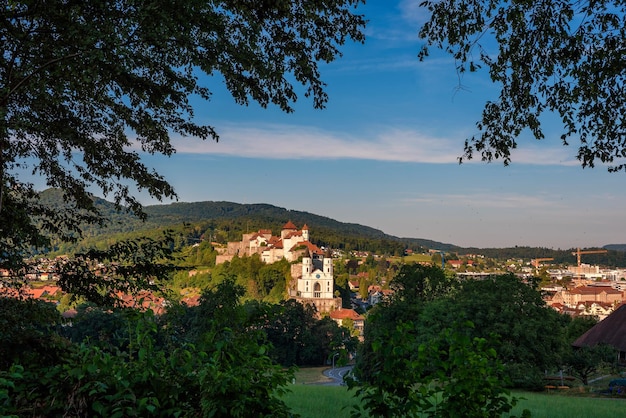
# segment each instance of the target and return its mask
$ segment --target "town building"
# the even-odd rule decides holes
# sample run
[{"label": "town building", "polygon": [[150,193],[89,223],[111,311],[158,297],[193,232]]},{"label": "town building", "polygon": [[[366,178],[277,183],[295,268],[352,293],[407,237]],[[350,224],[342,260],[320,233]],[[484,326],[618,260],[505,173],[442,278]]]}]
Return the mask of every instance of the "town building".
[{"label": "town building", "polygon": [[288,290],[290,298],[294,299],[304,304],[314,305],[319,314],[333,311],[341,308],[342,299],[334,296],[334,269],[332,257],[327,257],[317,252],[309,253],[303,257],[301,263],[293,264],[291,269],[292,281]]},{"label": "town building", "polygon": [[266,263],[269,264],[285,259],[290,262],[296,261],[308,251],[309,253],[322,254],[321,249],[309,242],[309,230],[306,224],[299,230],[290,220],[282,227],[280,236],[276,236],[272,235],[272,231],[267,229],[261,229],[254,233],[249,233],[243,234],[241,241],[232,242],[228,242],[226,249],[215,249],[222,252],[216,257],[216,265],[232,260],[233,257],[238,257],[251,256],[255,254],[259,254],[261,260]]},{"label": "town building", "polygon": [[363,342],[364,317],[359,314],[353,309],[346,309],[340,308],[340,309],[331,311],[329,315],[340,327],[348,324],[344,323],[348,320],[352,321],[352,326],[357,334],[358,339]]}]

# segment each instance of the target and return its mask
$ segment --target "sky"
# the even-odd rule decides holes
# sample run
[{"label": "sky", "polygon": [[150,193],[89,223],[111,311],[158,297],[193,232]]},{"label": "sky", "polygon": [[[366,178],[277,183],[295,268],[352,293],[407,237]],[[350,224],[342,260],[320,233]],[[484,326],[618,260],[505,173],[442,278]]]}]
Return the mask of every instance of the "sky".
[{"label": "sky", "polygon": [[[424,16],[415,1],[369,0],[367,5],[358,9],[369,19],[365,44],[349,43],[342,49],[344,57],[320,68],[330,98],[325,110],[315,110],[311,100],[300,96],[293,114],[284,114],[277,108],[262,109],[259,105],[238,106],[228,94],[218,77],[205,80],[214,94],[210,102],[194,102],[197,121],[212,125],[221,137],[218,143],[191,138],[174,138],[177,153],[169,158],[146,156],[146,162],[166,177],[178,192],[180,202],[225,201],[240,203],[266,203],[292,210],[306,211],[341,221],[369,226],[399,237],[423,238],[466,247],[492,247],[529,246],[561,249],[593,247],[626,242],[626,198],[623,173],[609,174],[604,166],[583,170],[575,157],[577,146],[562,147],[557,126],[547,125],[545,140],[537,141],[524,133],[512,155],[512,163],[506,167],[499,161],[488,163],[475,160],[458,165],[465,139],[478,133],[475,124],[486,101],[497,99],[498,90],[484,71],[458,78],[452,58],[436,52],[423,63],[416,58],[422,44],[416,34]],[[315,225],[309,225],[314,236]],[[146,204],[156,203],[144,198]]]}]

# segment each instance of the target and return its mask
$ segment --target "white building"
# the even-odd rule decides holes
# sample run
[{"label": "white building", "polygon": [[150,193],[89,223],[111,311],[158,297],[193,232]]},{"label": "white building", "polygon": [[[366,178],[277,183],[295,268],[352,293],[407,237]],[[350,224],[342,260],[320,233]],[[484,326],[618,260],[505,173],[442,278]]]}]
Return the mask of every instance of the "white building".
[{"label": "white building", "polygon": [[313,253],[302,258],[302,263],[293,265],[292,268],[292,276],[296,280],[295,289],[289,289],[290,297],[304,304],[310,304],[314,305],[319,313],[328,312],[341,308],[341,298],[334,296],[334,285],[333,262],[332,257],[325,257],[320,254]]}]

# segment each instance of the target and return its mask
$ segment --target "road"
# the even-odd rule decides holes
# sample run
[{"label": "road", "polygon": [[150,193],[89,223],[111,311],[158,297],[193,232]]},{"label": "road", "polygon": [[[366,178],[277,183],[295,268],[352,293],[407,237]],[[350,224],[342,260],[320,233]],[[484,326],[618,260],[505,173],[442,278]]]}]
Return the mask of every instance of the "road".
[{"label": "road", "polygon": [[339,385],[343,384],[343,377],[354,367],[350,365],[351,366],[338,367],[327,369],[323,371],[324,375],[332,379],[332,382],[326,383],[324,385]]}]

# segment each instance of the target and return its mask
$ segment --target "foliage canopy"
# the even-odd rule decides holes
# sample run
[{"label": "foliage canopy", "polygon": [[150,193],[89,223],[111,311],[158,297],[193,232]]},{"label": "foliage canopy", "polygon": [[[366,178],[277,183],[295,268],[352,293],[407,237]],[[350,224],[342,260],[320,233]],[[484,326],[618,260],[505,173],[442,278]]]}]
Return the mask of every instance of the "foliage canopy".
[{"label": "foliage canopy", "polygon": [[428,56],[431,45],[443,49],[454,58],[459,73],[486,68],[492,81],[501,85],[499,99],[486,103],[477,126],[481,133],[466,140],[463,158],[471,159],[476,152],[485,160],[502,159],[505,165],[511,161],[511,151],[517,147],[517,137],[527,128],[537,140],[545,137],[542,117],[547,113],[558,115],[563,127],[561,140],[565,146],[571,141],[580,141],[577,156],[583,167],[593,167],[599,162],[608,164],[609,171],[626,171],[626,118],[626,100],[624,80],[626,73],[626,3],[619,0],[606,0],[582,2],[568,0],[556,1],[426,0],[420,4],[430,12],[429,18],[418,33],[427,43],[418,56],[422,59]]},{"label": "foliage canopy", "polygon": [[[353,11],[363,0],[253,2],[246,0],[219,2],[202,0],[168,1],[100,0],[87,2],[60,0],[44,2],[22,0],[5,2],[0,11],[0,42],[4,48],[0,65],[0,263],[10,268],[10,260],[20,259],[26,249],[47,243],[45,233],[70,239],[80,234],[80,221],[103,221],[87,191],[97,188],[113,197],[116,204],[140,215],[143,209],[132,190],[142,190],[159,199],[176,197],[175,191],[165,179],[142,162],[139,152],[170,156],[175,150],[170,139],[173,135],[218,139],[216,129],[195,122],[191,98],[210,99],[211,91],[204,82],[215,82],[214,75],[219,74],[235,101],[244,105],[254,100],[264,107],[272,104],[290,113],[297,98],[297,85],[301,85],[315,107],[322,108],[327,100],[318,63],[332,61],[341,54],[339,49],[348,39],[363,41],[364,18]],[[24,169],[44,178],[49,186],[61,189],[71,205],[62,212],[39,203],[31,185],[22,180]]]}]

